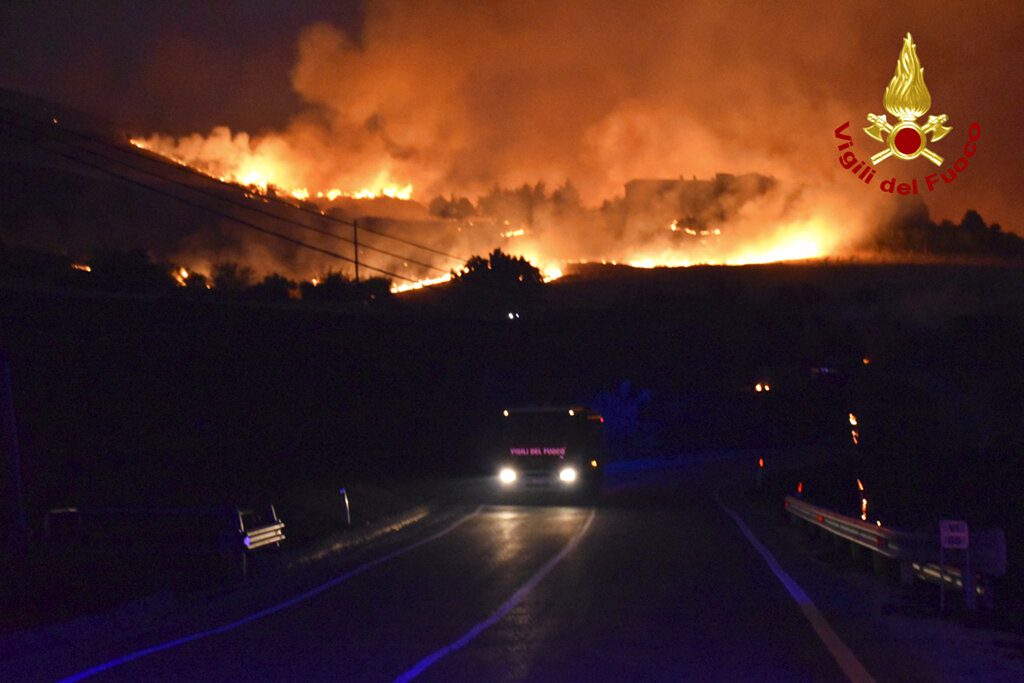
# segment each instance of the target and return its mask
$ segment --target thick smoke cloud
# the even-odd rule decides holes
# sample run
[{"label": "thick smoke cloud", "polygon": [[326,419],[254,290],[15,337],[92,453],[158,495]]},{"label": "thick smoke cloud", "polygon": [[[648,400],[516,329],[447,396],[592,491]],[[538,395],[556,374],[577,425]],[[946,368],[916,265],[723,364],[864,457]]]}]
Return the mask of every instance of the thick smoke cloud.
[{"label": "thick smoke cloud", "polygon": [[[972,119],[982,121],[987,135],[996,135],[1014,107],[1021,81],[981,90],[980,83],[997,81],[1024,64],[1009,27],[1021,21],[992,5],[942,11],[911,3],[878,14],[857,3],[843,7],[804,3],[757,8],[748,3],[474,2],[377,2],[369,7],[361,41],[325,23],[304,30],[292,82],[298,94],[327,113],[327,141],[340,145],[341,159],[379,153],[426,193],[475,191],[495,182],[508,186],[541,180],[553,185],[570,177],[590,203],[613,195],[631,178],[757,172],[806,183],[822,173],[837,177],[831,130],[846,119],[858,131],[867,111],[881,111],[882,93],[894,67],[903,33],[913,31],[932,92],[934,113],[947,112],[958,131],[944,146],[951,153]],[[998,142],[991,138],[980,159],[1000,155]],[[302,120],[292,134],[303,134],[309,121]]]},{"label": "thick smoke cloud", "polygon": [[[903,34],[913,32],[936,113],[947,113],[955,131],[935,148],[951,161],[958,156],[970,122],[980,121],[983,133],[976,159],[955,185],[941,186],[927,199],[934,215],[957,218],[971,207],[1017,231],[1022,204],[1014,185],[1024,176],[1024,165],[1016,151],[1016,102],[1021,100],[1024,54],[1015,44],[1022,27],[1022,10],[990,2],[942,9],[920,3],[848,3],[843,6],[806,2],[759,6],[737,2],[652,3],[584,2],[470,2],[393,0],[368,4],[359,35],[325,22],[301,31],[291,85],[305,104],[285,128],[246,134],[224,128],[179,139],[150,137],[151,144],[216,173],[230,172],[243,179],[263,175],[286,190],[414,186],[416,198],[425,203],[438,194],[478,197],[494,188],[543,182],[551,189],[571,180],[585,207],[622,195],[625,183],[636,178],[712,177],[717,173],[757,173],[778,180],[774,190],[746,204],[730,218],[730,229],[766,249],[789,238],[798,241],[813,233],[822,251],[833,254],[851,245],[894,206],[896,199],[877,190],[883,175],[922,178],[935,169],[926,161],[891,162],[867,188],[838,166],[834,127],[849,120],[859,157],[870,156],[880,145],[861,133],[866,113],[882,113],[882,93],[893,71]],[[651,258],[669,259],[674,243],[629,231],[617,232],[587,213],[538,216],[530,248],[542,258]],[[733,260],[751,246],[736,245],[716,260]],[[477,252],[489,245],[466,243]],[[637,242],[652,248],[637,254]]]}]

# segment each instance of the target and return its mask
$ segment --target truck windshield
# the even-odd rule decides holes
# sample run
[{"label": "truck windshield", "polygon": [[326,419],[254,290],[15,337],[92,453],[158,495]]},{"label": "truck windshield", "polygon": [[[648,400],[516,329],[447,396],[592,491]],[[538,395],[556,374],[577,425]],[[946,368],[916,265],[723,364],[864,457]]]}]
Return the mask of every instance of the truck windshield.
[{"label": "truck windshield", "polygon": [[509,435],[513,440],[538,444],[545,442],[564,444],[580,431],[576,422],[582,422],[561,412],[539,412],[514,414],[509,419]]},{"label": "truck windshield", "polygon": [[567,451],[576,451],[580,449],[591,451],[599,447],[602,441],[600,418],[595,415],[569,415],[567,410],[512,413],[506,420],[506,446],[518,449],[524,448],[541,449],[538,454],[544,454],[543,449],[547,449],[553,455],[568,455]]}]

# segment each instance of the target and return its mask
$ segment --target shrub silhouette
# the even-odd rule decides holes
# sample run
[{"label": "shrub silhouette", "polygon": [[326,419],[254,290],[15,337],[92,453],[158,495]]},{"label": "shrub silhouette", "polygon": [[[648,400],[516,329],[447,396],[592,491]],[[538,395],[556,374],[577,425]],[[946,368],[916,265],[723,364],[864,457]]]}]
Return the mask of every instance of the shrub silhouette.
[{"label": "shrub silhouette", "polygon": [[465,301],[508,305],[522,304],[537,297],[543,286],[543,277],[539,269],[522,257],[514,257],[504,253],[499,249],[495,249],[488,257],[473,256],[467,262],[462,273],[454,273],[454,286],[453,291]]},{"label": "shrub silhouette", "polygon": [[92,271],[88,280],[89,285],[101,290],[140,293],[159,293],[172,291],[178,286],[170,274],[171,268],[169,264],[152,262],[147,252],[143,250],[131,251],[106,251],[98,253],[91,261]]},{"label": "shrub silhouette", "polygon": [[214,289],[226,294],[239,294],[245,290],[253,284],[254,274],[252,269],[246,266],[242,266],[235,262],[224,262],[213,265],[212,277]]},{"label": "shrub silhouette", "polygon": [[331,272],[314,286],[312,282],[304,282],[299,285],[303,301],[324,302],[381,301],[391,297],[391,282],[385,278],[370,278],[356,282],[337,272]]},{"label": "shrub silhouette", "polygon": [[246,289],[244,293],[244,298],[257,301],[286,301],[290,299],[292,293],[296,288],[296,283],[278,274],[274,273],[265,277],[263,281]]}]

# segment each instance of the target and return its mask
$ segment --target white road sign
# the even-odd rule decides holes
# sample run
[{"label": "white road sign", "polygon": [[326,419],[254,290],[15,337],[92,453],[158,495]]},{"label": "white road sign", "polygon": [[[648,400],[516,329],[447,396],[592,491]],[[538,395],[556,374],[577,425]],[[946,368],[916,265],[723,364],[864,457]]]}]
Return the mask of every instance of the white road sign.
[{"label": "white road sign", "polygon": [[968,526],[965,521],[955,520],[940,520],[940,533],[941,547],[944,549],[967,549],[969,544],[969,535]]}]

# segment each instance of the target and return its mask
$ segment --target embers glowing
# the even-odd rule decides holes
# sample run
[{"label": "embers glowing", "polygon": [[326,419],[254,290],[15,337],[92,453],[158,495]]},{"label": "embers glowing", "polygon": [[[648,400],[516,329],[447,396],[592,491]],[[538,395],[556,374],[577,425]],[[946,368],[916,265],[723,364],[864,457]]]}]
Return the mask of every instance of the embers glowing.
[{"label": "embers glowing", "polygon": [[859,445],[859,423],[858,419],[854,413],[850,412],[848,415],[848,420],[851,427],[851,438],[854,445]]},{"label": "embers glowing", "polygon": [[172,278],[174,279],[178,286],[185,287],[188,285],[187,281],[190,275],[189,271],[185,267],[180,267],[177,269],[172,271],[171,274]]}]

